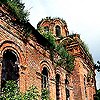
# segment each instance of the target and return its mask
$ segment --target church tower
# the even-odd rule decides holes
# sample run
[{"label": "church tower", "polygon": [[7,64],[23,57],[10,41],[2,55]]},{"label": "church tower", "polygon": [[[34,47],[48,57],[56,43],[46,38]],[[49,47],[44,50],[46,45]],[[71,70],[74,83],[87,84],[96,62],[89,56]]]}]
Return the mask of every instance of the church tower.
[{"label": "church tower", "polygon": [[58,38],[62,36],[65,37],[69,35],[69,31],[68,30],[67,24],[63,19],[57,18],[46,17],[46,18],[42,20],[38,23],[37,28],[42,27],[44,27],[45,32],[49,32],[48,31],[52,32],[55,37],[57,38],[58,36]]},{"label": "church tower", "polygon": [[[69,93],[69,96],[67,96],[66,100],[93,100],[93,96],[95,93],[95,76],[93,60],[91,55],[87,49],[85,43],[80,39],[80,35],[78,34],[72,34],[70,35],[69,33],[67,24],[63,19],[57,18],[56,18],[47,17],[43,19],[38,23],[37,28],[42,27],[43,27],[45,32],[52,32],[53,35],[58,43],[60,43],[62,42],[65,46],[68,52],[75,57],[74,65],[74,69],[71,73],[71,74],[66,73],[66,77],[67,77],[65,82],[65,86],[67,91],[66,95]],[[64,96],[63,98],[65,98]],[[58,98],[57,100],[59,100]]]}]

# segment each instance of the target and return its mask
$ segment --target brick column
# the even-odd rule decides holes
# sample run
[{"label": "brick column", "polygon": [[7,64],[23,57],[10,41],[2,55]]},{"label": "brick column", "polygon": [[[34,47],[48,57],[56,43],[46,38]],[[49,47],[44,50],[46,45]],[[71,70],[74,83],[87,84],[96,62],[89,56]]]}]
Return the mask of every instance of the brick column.
[{"label": "brick column", "polygon": [[27,85],[26,81],[27,83],[26,76],[26,67],[22,66],[20,66],[20,74],[19,72],[20,76],[19,83],[20,87],[19,85],[20,89],[20,91],[24,93],[26,91],[27,87],[26,85]]}]

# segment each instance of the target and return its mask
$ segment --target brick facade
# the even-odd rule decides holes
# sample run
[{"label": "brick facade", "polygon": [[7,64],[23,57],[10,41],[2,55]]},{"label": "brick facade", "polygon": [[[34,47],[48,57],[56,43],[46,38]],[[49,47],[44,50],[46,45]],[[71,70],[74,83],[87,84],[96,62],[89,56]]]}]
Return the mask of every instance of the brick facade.
[{"label": "brick facade", "polygon": [[[47,18],[41,21],[38,25],[38,27],[44,27],[48,26],[50,30],[55,36],[58,42],[60,40],[56,36],[56,29],[55,31],[56,25],[60,26],[61,30],[61,35],[65,37],[64,43],[66,43],[66,47],[70,54],[71,53],[75,58],[75,59],[74,63],[75,67],[71,74],[66,70],[60,67],[60,66],[56,68],[55,67],[50,58],[50,54],[49,45],[47,46],[44,45],[47,41],[39,32],[35,30],[33,26],[31,26],[28,22],[27,26],[30,27],[32,31],[30,35],[27,39],[25,38],[24,37],[24,31],[22,30],[23,26],[21,23],[14,22],[14,20],[12,16],[8,13],[4,6],[0,6],[0,82],[2,79],[2,68],[4,59],[4,55],[7,55],[7,52],[13,54],[16,59],[15,65],[17,65],[19,69],[19,76],[18,81],[17,79],[21,91],[24,92],[32,85],[35,85],[38,89],[41,94],[42,84],[41,83],[42,77],[42,72],[44,67],[47,68],[48,72],[48,79],[49,85],[50,97],[52,100],[56,100],[56,81],[55,79],[57,74],[61,75],[60,76],[59,94],[59,100],[66,100],[66,94],[65,87],[66,89],[65,81],[67,77],[68,81],[67,87],[70,92],[70,100],[93,100],[93,96],[95,93],[95,78],[94,68],[93,64],[91,60],[84,49],[80,44],[81,39],[80,38],[78,34],[77,34],[72,37],[69,36],[69,34],[66,22],[58,18],[53,19],[49,19]],[[92,69],[93,74],[88,77],[89,73]],[[68,42],[69,38],[73,42]],[[88,82],[86,78],[89,78]]]}]

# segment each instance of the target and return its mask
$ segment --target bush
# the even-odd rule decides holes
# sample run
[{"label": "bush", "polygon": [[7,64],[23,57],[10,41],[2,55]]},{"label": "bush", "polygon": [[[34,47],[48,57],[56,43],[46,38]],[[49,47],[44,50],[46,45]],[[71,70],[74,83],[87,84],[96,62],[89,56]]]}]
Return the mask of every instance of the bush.
[{"label": "bush", "polygon": [[44,100],[50,100],[49,95],[49,90],[45,88],[43,89],[42,90],[41,99]]},{"label": "bush", "polygon": [[[25,93],[21,93],[19,90],[17,83],[15,81],[9,80],[11,81],[6,81],[5,87],[3,88],[0,96],[0,100],[39,100],[40,95],[39,94],[38,90],[35,86],[31,86]],[[48,89],[44,89],[42,90],[41,99],[44,100],[50,100],[49,95],[49,90]]]},{"label": "bush", "polygon": [[2,92],[0,96],[0,100],[38,100],[39,96],[37,88],[34,86],[30,87],[29,90],[28,90],[24,93],[20,93],[18,86],[16,82],[11,80],[12,81],[7,81],[4,88],[3,87]]},{"label": "bush", "polygon": [[18,86],[15,81],[14,81],[10,80],[12,81],[7,81],[4,88],[2,89],[2,93],[0,97],[0,100],[21,100],[21,97]]}]

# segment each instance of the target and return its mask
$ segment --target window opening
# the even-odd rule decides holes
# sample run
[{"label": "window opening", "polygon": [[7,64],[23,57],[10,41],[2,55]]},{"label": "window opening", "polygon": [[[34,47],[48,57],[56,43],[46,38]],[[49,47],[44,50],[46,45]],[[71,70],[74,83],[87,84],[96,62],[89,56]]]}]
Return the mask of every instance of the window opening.
[{"label": "window opening", "polygon": [[87,99],[87,93],[86,88],[86,84],[87,80],[86,82],[87,79],[85,75],[84,76],[84,92]]},{"label": "window opening", "polygon": [[56,35],[58,38],[61,34],[61,30],[60,26],[57,25],[56,28]]},{"label": "window opening", "polygon": [[69,84],[67,77],[65,80],[65,86],[66,96],[66,100],[69,100],[70,95],[68,87],[68,82]]},{"label": "window opening", "polygon": [[46,67],[44,67],[42,73],[42,88],[48,88],[48,71]]},{"label": "window opening", "polygon": [[44,29],[45,32],[49,32],[49,27],[47,26],[45,26]]},{"label": "window opening", "polygon": [[19,77],[19,69],[17,64],[15,63],[19,61],[18,60],[14,52],[10,50],[6,50],[3,55],[2,67],[1,78],[1,88],[3,88],[5,86],[6,82],[7,81],[12,80],[17,82]]},{"label": "window opening", "polygon": [[60,75],[58,74],[56,74],[56,100],[57,100],[61,99],[59,98],[60,94],[60,90],[59,88],[60,82]]}]

